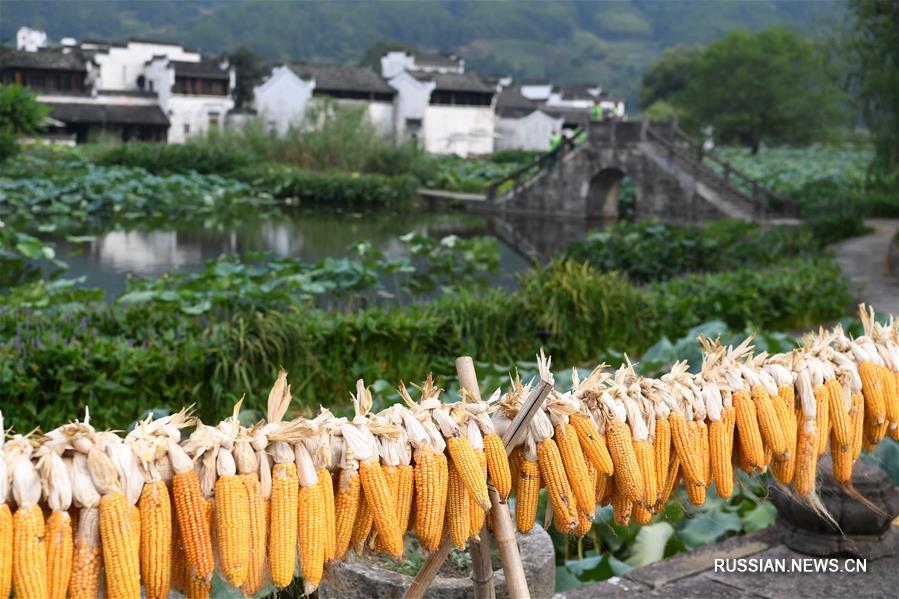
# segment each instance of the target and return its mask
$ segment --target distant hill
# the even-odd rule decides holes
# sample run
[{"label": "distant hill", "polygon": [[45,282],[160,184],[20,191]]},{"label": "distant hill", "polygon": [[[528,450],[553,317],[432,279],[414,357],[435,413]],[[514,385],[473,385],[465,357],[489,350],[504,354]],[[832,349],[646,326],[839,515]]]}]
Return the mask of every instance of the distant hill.
[{"label": "distant hill", "polygon": [[734,28],[758,29],[778,25],[812,31],[845,10],[841,1],[751,0],[632,0],[593,2],[563,0],[552,2],[470,1],[318,1],[314,2],[193,0],[189,1],[0,0],[0,39],[11,40],[20,24],[44,29],[54,41],[64,36],[121,40],[131,36],[158,37],[175,40],[210,53],[228,52],[244,44],[274,60],[289,60],[358,62],[368,47],[380,41],[402,42],[426,49],[455,51],[466,57],[468,66],[484,74],[508,73],[520,77],[546,77],[561,82],[598,82],[606,89],[635,103],[640,76],[650,61],[665,48],[679,44],[701,44],[717,38]]}]

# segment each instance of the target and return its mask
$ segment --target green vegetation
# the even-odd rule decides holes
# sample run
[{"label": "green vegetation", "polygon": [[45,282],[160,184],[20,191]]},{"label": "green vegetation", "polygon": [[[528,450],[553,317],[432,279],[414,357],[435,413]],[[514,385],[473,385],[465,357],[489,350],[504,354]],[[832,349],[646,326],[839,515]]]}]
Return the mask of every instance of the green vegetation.
[{"label": "green vegetation", "polygon": [[18,152],[18,137],[36,131],[50,110],[45,106],[36,103],[36,95],[20,85],[14,84],[0,86],[0,163]]},{"label": "green vegetation", "polygon": [[876,150],[876,160],[873,165],[874,174],[883,179],[884,187],[893,187],[893,194],[899,183],[899,92],[899,26],[899,7],[898,3],[878,0],[851,0],[849,4],[852,20],[848,43],[852,73],[852,83],[856,86]]},{"label": "green vegetation", "polygon": [[691,327],[715,317],[736,328],[798,329],[841,316],[850,299],[834,264],[823,260],[786,261],[765,271],[737,270],[729,273],[696,275],[638,288],[616,273],[602,274],[587,264],[564,260],[526,274],[518,291],[491,290],[484,293],[462,290],[406,307],[375,307],[353,311],[324,312],[270,278],[253,282],[253,270],[230,261],[213,265],[202,277],[169,278],[170,285],[136,284],[135,292],[152,292],[106,304],[99,292],[77,289],[68,281],[40,282],[10,291],[0,299],[0,385],[9,404],[17,406],[8,417],[19,425],[56,423],[60,414],[78,413],[88,403],[99,425],[128,422],[149,405],[162,407],[197,402],[205,416],[221,415],[233,401],[246,393],[249,407],[260,408],[277,364],[289,369],[299,405],[332,404],[344,395],[350,380],[358,376],[395,382],[411,373],[451,375],[454,356],[469,354],[507,363],[530,358],[535,347],[544,346],[562,365],[592,362],[604,348],[640,355],[654,339],[680,337]]},{"label": "green vegetation", "polygon": [[[681,116],[684,126],[695,131],[710,125],[718,142],[747,145],[756,153],[762,142],[804,144],[829,138],[831,128],[843,123],[843,95],[835,74],[830,71],[817,50],[814,42],[786,29],[769,29],[754,34],[737,30],[701,49],[687,48],[666,52],[644,77],[641,95],[644,105],[652,108],[656,102],[667,102]],[[661,113],[661,107],[656,105],[652,112]]]},{"label": "green vegetation", "polygon": [[568,256],[591,264],[604,271],[620,271],[636,282],[647,282],[663,280],[686,273],[705,272],[717,272],[741,268],[763,268],[790,257],[819,255],[820,247],[807,227],[775,227],[764,229],[756,224],[724,220],[711,223],[705,226],[673,226],[650,220],[637,223],[623,222],[608,229],[591,233],[584,241],[571,244],[565,252]]}]

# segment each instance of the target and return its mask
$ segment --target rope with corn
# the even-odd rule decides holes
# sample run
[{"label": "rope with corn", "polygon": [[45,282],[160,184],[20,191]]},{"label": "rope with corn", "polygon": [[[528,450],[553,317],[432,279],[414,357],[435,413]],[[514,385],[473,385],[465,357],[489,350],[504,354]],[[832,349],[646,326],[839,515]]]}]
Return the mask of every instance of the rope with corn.
[{"label": "rope with corn", "polygon": [[[586,535],[597,506],[612,505],[615,522],[647,524],[682,480],[691,504],[703,504],[711,482],[722,499],[733,493],[735,467],[750,473],[770,471],[778,482],[825,517],[829,517],[815,492],[817,459],[830,450],[835,480],[850,490],[853,462],[888,436],[899,440],[899,320],[880,325],[869,308],[859,307],[865,335],[852,339],[839,327],[807,334],[801,347],[784,354],[755,353],[750,338],[733,348],[702,337],[703,359],[700,373],[691,374],[683,361],[658,378],[641,377],[628,361],[615,371],[601,363],[582,381],[574,369],[572,389],[551,392],[508,457],[502,440],[532,387],[515,376],[508,389],[480,402],[464,389],[458,402],[447,404],[430,376],[412,391],[400,383],[401,403],[372,414],[372,394],[360,379],[352,396],[354,417],[340,419],[324,408],[316,418],[285,420],[291,397],[286,371],[281,371],[268,396],[266,420],[248,428],[238,421],[239,402],[232,415],[216,425],[202,423],[186,410],[161,418],[143,420],[127,435],[93,429],[88,416],[43,434],[8,434],[0,461],[0,597],[31,599],[96,598],[125,599],[164,598],[174,589],[192,599],[210,596],[214,574],[249,597],[286,587],[300,574],[305,594],[316,590],[327,565],[343,559],[349,551],[404,555],[404,536],[414,533],[425,550],[435,551],[447,535],[457,548],[476,538],[491,508],[487,477],[503,500],[516,493],[515,523],[526,534],[534,525],[540,488],[548,489],[547,525],[565,534]],[[537,359],[541,379],[552,384],[551,361],[541,353]]]}]

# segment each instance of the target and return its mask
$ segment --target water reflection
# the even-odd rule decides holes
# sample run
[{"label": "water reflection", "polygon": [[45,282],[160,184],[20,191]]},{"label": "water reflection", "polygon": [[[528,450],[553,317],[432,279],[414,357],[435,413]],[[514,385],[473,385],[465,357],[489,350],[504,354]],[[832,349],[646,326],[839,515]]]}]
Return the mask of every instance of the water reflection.
[{"label": "water reflection", "polygon": [[453,234],[463,237],[490,234],[500,241],[500,267],[507,281],[516,273],[526,268],[531,260],[545,260],[567,243],[584,236],[587,226],[582,220],[560,221],[532,216],[477,216],[460,212],[433,212],[390,210],[355,212],[315,209],[297,209],[228,226],[206,226],[202,224],[154,230],[116,230],[98,237],[90,243],[76,244],[57,239],[58,254],[71,266],[67,276],[87,276],[87,286],[103,288],[111,298],[123,291],[128,276],[155,277],[167,272],[193,272],[202,270],[204,263],[223,254],[245,255],[250,252],[266,251],[283,258],[292,257],[314,262],[329,256],[340,257],[347,255],[347,245],[364,239],[383,252],[394,257],[403,255],[407,250],[398,238],[411,231],[434,236]]}]

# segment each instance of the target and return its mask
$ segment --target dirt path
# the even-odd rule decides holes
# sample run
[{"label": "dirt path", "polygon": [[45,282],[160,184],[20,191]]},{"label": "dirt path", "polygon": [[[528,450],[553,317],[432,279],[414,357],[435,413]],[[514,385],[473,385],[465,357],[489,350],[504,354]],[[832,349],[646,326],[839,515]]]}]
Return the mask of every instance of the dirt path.
[{"label": "dirt path", "polygon": [[899,278],[890,273],[888,259],[891,241],[899,228],[899,220],[869,219],[865,223],[874,230],[867,235],[838,243],[833,246],[835,257],[843,272],[850,279],[850,289],[858,301],[863,301],[873,306],[877,312],[884,312],[899,316]]}]

